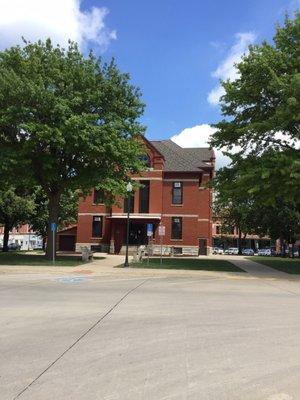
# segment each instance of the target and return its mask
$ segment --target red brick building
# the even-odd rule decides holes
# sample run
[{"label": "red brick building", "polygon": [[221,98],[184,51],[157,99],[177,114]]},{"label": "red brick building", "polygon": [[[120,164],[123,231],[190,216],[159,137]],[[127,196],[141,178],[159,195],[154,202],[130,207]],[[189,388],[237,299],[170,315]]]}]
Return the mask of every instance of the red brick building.
[{"label": "red brick building", "polygon": [[[138,181],[142,186],[134,192],[131,203],[129,245],[134,246],[148,244],[147,229],[147,224],[153,224],[153,239],[154,249],[160,245],[160,239],[157,229],[159,225],[165,226],[165,235],[162,240],[165,254],[170,253],[172,247],[177,253],[190,254],[207,254],[212,246],[212,217],[211,203],[212,199],[211,190],[205,186],[213,176],[215,160],[213,150],[206,148],[182,148],[170,140],[156,141],[149,142],[145,139],[147,150],[145,157],[148,169],[141,174],[131,177],[133,181]],[[104,205],[102,195],[99,191],[93,190],[86,198],[81,200],[79,205],[78,216],[77,233],[73,227],[69,239],[69,245],[71,245],[72,237],[76,240],[76,250],[83,246],[87,246],[91,249],[116,253],[123,251],[126,243],[127,199],[118,199],[119,204],[109,208]],[[60,234],[68,237],[68,231],[66,230]]]}]

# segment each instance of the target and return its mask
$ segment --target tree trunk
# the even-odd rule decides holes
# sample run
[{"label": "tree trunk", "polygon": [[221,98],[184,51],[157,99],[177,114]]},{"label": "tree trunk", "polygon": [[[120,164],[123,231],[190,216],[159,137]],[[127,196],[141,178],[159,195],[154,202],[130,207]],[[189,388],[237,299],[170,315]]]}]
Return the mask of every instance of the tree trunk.
[{"label": "tree trunk", "polygon": [[2,251],[4,252],[8,252],[8,246],[9,236],[10,226],[7,222],[4,226],[4,230],[3,243],[3,249]]},{"label": "tree trunk", "polygon": [[242,233],[239,227],[238,229],[238,254],[241,255],[242,255],[242,245],[241,241],[242,237]]},{"label": "tree trunk", "polygon": [[45,253],[46,245],[46,237],[43,237],[42,242],[42,249]]},{"label": "tree trunk", "polygon": [[53,254],[56,259],[56,229],[53,235],[53,231],[51,228],[53,223],[54,224],[55,224],[57,228],[59,213],[60,193],[56,193],[54,194],[49,195],[49,203],[48,207],[49,211],[49,218],[47,232],[47,239],[46,258],[50,260],[53,260]]},{"label": "tree trunk", "polygon": [[281,257],[285,257],[286,256],[285,249],[285,242],[283,238],[283,237],[280,238],[281,252]]}]

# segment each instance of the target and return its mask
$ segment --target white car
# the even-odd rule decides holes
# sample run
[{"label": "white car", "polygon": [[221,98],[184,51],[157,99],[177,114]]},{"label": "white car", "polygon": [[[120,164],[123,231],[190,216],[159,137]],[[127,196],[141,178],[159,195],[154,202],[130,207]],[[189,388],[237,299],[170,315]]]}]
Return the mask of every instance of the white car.
[{"label": "white car", "polygon": [[218,247],[213,247],[212,251],[214,255],[215,254],[224,254],[224,250],[222,248]]},{"label": "white car", "polygon": [[267,248],[263,249],[258,249],[258,255],[261,256],[271,256],[272,254],[271,249],[266,249]]},{"label": "white car", "polygon": [[226,251],[225,249],[225,254],[232,255],[238,255],[238,248],[234,247],[232,247],[228,248]]}]

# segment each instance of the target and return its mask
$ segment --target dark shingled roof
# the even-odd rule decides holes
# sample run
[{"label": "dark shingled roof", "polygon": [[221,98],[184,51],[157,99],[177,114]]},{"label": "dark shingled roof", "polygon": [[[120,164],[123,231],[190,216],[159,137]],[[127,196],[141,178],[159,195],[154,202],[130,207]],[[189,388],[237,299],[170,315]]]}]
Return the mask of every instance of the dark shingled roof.
[{"label": "dark shingled roof", "polygon": [[212,149],[206,148],[183,148],[181,147],[171,140],[163,140],[161,141],[151,141],[151,144],[164,156],[165,160],[165,171],[180,171],[184,172],[199,171],[203,168],[208,168],[212,166],[209,163],[212,157],[214,159],[214,153]]}]

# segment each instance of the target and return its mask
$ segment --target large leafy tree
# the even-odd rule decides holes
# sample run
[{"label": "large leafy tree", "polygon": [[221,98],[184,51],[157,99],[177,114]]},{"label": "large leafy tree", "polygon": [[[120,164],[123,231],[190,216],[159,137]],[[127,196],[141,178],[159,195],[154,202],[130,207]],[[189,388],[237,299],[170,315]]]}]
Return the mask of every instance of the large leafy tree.
[{"label": "large leafy tree", "polygon": [[[32,214],[30,220],[30,224],[32,229],[43,238],[43,247],[45,244],[45,240],[47,236],[48,223],[49,219],[49,202],[48,198],[41,187],[35,187],[32,195],[34,200],[35,206],[34,212]],[[61,195],[59,206],[58,229],[64,228],[68,225],[73,224],[77,222],[77,218],[78,204],[79,195],[78,191],[67,190],[66,192]]]},{"label": "large leafy tree", "polygon": [[236,227],[238,231],[238,242],[239,254],[242,254],[242,234],[246,235],[253,232],[255,229],[253,217],[253,211],[255,207],[255,202],[253,196],[250,196],[245,189],[244,182],[240,180],[238,169],[225,167],[218,171],[213,181],[215,192],[213,207],[214,214],[222,221],[222,233],[229,233],[233,227]]},{"label": "large leafy tree", "polygon": [[[285,254],[284,248],[284,244],[289,243],[294,244],[296,240],[300,235],[300,211],[299,206],[296,202],[278,198],[274,202],[270,202],[264,191],[264,185],[268,185],[263,178],[260,180],[258,186],[259,190],[253,189],[252,184],[257,177],[255,177],[256,168],[261,172],[264,167],[262,166],[254,168],[254,170],[250,168],[251,173],[245,174],[240,164],[235,164],[229,167],[225,167],[218,171],[213,181],[213,185],[216,192],[215,196],[214,209],[215,214],[222,219],[222,224],[225,228],[236,226],[239,232],[239,251],[241,251],[241,231],[245,234],[255,233],[261,236],[268,236],[272,239],[280,239],[283,254]],[[253,182],[248,180],[253,176]]]},{"label": "large leafy tree", "polygon": [[10,186],[8,187],[2,187],[0,191],[0,225],[4,225],[3,246],[3,252],[7,252],[8,250],[9,233],[12,228],[25,223],[28,223],[30,219],[34,212],[35,204],[31,196],[29,195],[22,189]]},{"label": "large leafy tree", "polygon": [[236,80],[223,82],[225,93],[221,100],[221,109],[225,118],[216,125],[217,131],[213,136],[211,143],[214,147],[231,149],[236,145],[242,150],[234,156],[233,162],[240,166],[240,172],[248,181],[248,191],[262,191],[261,183],[263,183],[264,196],[271,203],[275,204],[278,198],[300,204],[300,152],[299,148],[300,134],[300,15],[298,11],[293,18],[286,17],[284,25],[277,28],[273,43],[264,42],[259,45],[250,46],[248,55],[243,57],[242,61],[236,65],[238,76]]},{"label": "large leafy tree", "polygon": [[48,199],[48,243],[46,257],[51,258],[53,246],[50,230],[50,222],[58,223],[61,197],[68,189],[73,190],[79,189],[84,193],[96,185],[114,194],[123,192],[128,174],[138,171],[142,166],[138,156],[142,151],[138,136],[144,132],[139,120],[144,107],[140,99],[140,91],[130,84],[128,74],[120,73],[114,61],[108,64],[103,64],[91,54],[85,59],[75,43],[70,43],[67,49],[52,45],[51,40],[44,42],[26,43],[24,47],[13,47],[0,53],[0,145],[11,157],[16,167],[21,165],[22,169],[16,179],[24,177],[34,185],[41,186]]}]

